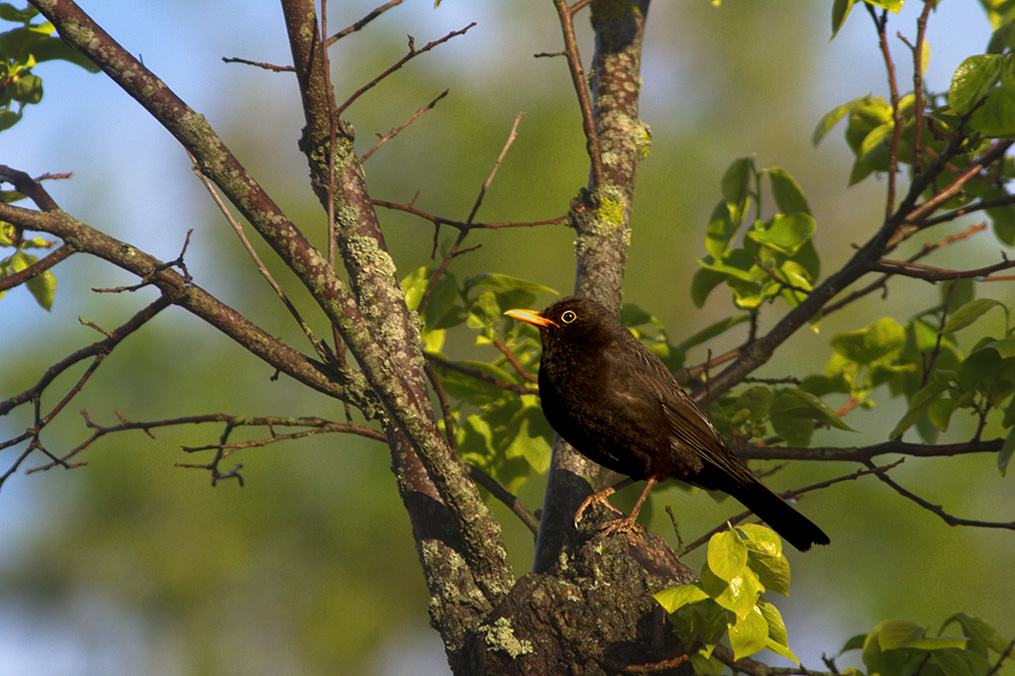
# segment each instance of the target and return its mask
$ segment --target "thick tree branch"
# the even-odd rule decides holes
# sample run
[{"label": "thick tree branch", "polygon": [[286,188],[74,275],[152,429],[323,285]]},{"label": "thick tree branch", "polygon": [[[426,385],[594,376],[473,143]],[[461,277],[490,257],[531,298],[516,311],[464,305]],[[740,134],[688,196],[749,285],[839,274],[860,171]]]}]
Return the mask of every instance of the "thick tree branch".
[{"label": "thick tree branch", "polygon": [[[507,593],[513,581],[500,530],[458,456],[453,453],[438,428],[427,388],[416,317],[408,310],[367,189],[362,167],[355,155],[351,129],[337,118],[312,0],[283,0],[282,4],[306,121],[301,147],[309,161],[312,184],[325,209],[336,214],[335,237],[362,318],[361,327],[370,337],[343,335],[380,396],[390,417],[386,429],[402,499],[409,513],[428,585],[435,598],[453,592],[445,585],[450,551],[463,558],[471,573],[470,580],[490,603]],[[435,618],[451,654],[460,648],[463,628],[477,623],[483,615],[472,614],[477,608],[463,606],[461,596],[444,598],[451,614]],[[441,543],[433,542],[435,526],[439,530]],[[462,596],[464,587],[452,591]]]},{"label": "thick tree branch", "polygon": [[160,261],[128,244],[93,229],[62,212],[38,212],[0,203],[0,218],[24,228],[56,235],[77,251],[97,256],[143,279],[147,279],[175,304],[181,306],[205,321],[276,369],[314,389],[357,406],[369,417],[377,417],[380,413],[377,403],[361,375],[351,370],[337,378],[330,375],[332,369],[312,360],[256,326],[243,316],[173,270],[164,268]]},{"label": "thick tree branch", "polygon": [[[641,53],[648,1],[592,2],[592,22],[596,37],[592,68],[591,96],[586,92],[573,32],[573,12],[563,0],[554,0],[562,27],[572,80],[578,93],[591,163],[589,188],[571,202],[570,222],[577,232],[577,269],[575,291],[579,295],[593,298],[619,312],[628,243],[630,239],[630,219],[638,164],[648,146],[649,131],[638,117]],[[563,546],[573,535],[573,513],[592,488],[615,483],[615,475],[580,455],[558,438],[554,443],[549,480],[543,508],[534,564],[535,571],[545,571],[554,565]]]}]

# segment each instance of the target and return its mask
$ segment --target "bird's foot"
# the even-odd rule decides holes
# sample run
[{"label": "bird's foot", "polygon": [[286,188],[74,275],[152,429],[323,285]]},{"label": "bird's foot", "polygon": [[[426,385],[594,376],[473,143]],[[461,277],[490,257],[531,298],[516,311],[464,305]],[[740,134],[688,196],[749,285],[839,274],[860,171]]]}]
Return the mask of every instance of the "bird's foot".
[{"label": "bird's foot", "polygon": [[577,529],[585,511],[588,507],[597,502],[609,509],[620,514],[624,513],[610,504],[607,498],[616,491],[613,487],[608,487],[589,496],[581,503],[576,512],[574,518],[574,526]]},{"label": "bird's foot", "polygon": [[601,527],[600,532],[605,535],[612,534],[619,534],[633,532],[642,532],[646,530],[635,521],[636,514],[632,514],[622,519],[616,519],[605,524]]}]

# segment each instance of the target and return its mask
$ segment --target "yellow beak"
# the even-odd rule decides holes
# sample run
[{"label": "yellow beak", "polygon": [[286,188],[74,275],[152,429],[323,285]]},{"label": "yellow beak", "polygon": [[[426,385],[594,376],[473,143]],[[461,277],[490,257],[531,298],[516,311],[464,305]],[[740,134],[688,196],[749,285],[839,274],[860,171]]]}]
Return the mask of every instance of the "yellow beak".
[{"label": "yellow beak", "polygon": [[505,312],[505,315],[524,322],[541,327],[546,326],[557,326],[557,324],[536,312],[528,309],[512,309]]}]

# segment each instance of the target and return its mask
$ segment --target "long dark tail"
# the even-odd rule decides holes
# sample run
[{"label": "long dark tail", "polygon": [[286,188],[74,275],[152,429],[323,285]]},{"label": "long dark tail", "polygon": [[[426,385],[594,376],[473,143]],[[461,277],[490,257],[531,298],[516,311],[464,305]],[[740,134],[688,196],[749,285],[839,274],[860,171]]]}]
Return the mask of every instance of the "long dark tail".
[{"label": "long dark tail", "polygon": [[826,545],[830,543],[829,537],[816,525],[770,489],[759,481],[755,480],[751,484],[738,486],[738,490],[728,492],[800,551],[806,551],[814,544]]}]

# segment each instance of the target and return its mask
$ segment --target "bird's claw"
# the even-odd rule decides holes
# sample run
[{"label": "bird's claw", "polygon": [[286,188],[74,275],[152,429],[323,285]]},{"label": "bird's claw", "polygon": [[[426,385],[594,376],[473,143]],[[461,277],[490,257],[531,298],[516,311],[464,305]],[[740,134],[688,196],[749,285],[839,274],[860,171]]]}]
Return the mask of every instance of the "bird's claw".
[{"label": "bird's claw", "polygon": [[574,525],[577,530],[584,513],[592,504],[597,502],[609,509],[620,514],[624,513],[609,503],[608,497],[616,491],[613,487],[608,487],[589,496],[581,503],[576,512],[574,518]]}]

